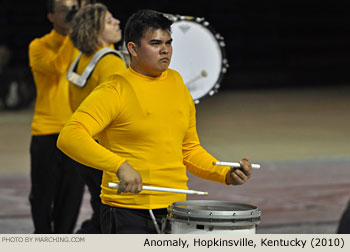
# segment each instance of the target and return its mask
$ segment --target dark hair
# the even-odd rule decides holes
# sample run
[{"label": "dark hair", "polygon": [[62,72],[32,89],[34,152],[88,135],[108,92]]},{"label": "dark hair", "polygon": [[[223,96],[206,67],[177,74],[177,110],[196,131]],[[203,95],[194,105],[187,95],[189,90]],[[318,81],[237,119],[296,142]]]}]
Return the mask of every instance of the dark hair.
[{"label": "dark hair", "polygon": [[142,38],[149,28],[156,30],[157,29],[167,30],[167,31],[171,32],[171,26],[173,22],[161,13],[153,10],[143,9],[145,10],[139,10],[130,16],[126,24],[124,34],[125,43],[133,42],[140,47],[141,42],[141,38]]},{"label": "dark hair", "polygon": [[55,0],[47,0],[47,12],[50,13],[54,13],[54,4]]},{"label": "dark hair", "polygon": [[[47,12],[50,13],[54,13],[54,9],[55,1],[57,0],[47,0]],[[84,1],[87,2],[84,4],[87,4],[92,3],[90,4],[97,2],[94,0],[86,1],[88,0]],[[80,4],[81,0],[78,0],[78,7],[80,7]]]}]

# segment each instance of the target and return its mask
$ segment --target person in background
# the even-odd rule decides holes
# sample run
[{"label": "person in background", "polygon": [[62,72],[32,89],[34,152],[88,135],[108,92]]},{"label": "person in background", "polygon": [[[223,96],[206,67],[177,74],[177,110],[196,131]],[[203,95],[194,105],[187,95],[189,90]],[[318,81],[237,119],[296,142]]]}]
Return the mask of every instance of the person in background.
[{"label": "person in background", "polygon": [[343,213],[341,217],[338,225],[337,232],[339,234],[350,234],[350,201],[349,201],[346,208]]},{"label": "person in background", "polygon": [[11,53],[7,46],[5,45],[0,44],[0,109],[1,109],[6,106],[5,105],[6,101],[5,101],[9,92],[9,85],[5,85],[6,83],[3,76],[4,71],[7,65],[11,58]]},{"label": "person in background", "polygon": [[[99,3],[87,5],[79,10],[72,21],[70,37],[75,47],[79,49],[81,53],[71,67],[71,71],[68,76],[73,73],[80,77],[88,67],[90,73],[84,81],[84,85],[78,86],[70,81],[69,88],[69,100],[72,111],[75,111],[83,100],[91,93],[93,89],[101,83],[110,79],[112,75],[119,73],[127,69],[123,60],[112,50],[107,51],[98,61],[92,61],[97,53],[101,53],[103,48],[111,48],[116,43],[120,41],[122,37],[122,33],[119,25],[120,23],[118,19],[114,18],[105,5]],[[100,195],[101,187],[102,171],[81,165],[79,171],[83,178],[85,183],[88,187],[91,196],[90,201],[93,212],[91,219],[85,221],[76,233],[92,233],[96,234],[101,233],[100,222],[100,212],[101,202]]]},{"label": "person in background", "polygon": [[[197,133],[194,101],[178,72],[168,68],[172,54],[171,21],[162,14],[151,10],[139,10],[129,18],[125,28],[124,38],[131,57],[131,63],[127,71],[114,76],[112,80],[99,85],[81,104],[61,131],[57,142],[58,148],[77,161],[93,168],[103,170],[102,191],[101,225],[103,233],[156,233],[157,229],[152,220],[153,214],[158,223],[166,216],[168,206],[175,202],[186,200],[186,195],[165,192],[141,191],[143,185],[187,189],[187,180],[186,169],[197,176],[226,185],[237,185],[245,183],[252,174],[251,163],[245,158],[240,160],[241,167],[237,169],[213,165],[216,160],[200,144]],[[108,182],[119,183],[119,189],[109,188]],[[93,139],[98,134],[100,145]]]},{"label": "person in background", "polygon": [[73,233],[82,201],[84,183],[77,170],[76,163],[56,148],[57,136],[72,113],[68,99],[68,82],[66,78],[67,69],[78,52],[75,48],[67,35],[70,27],[66,19],[67,15],[78,8],[78,0],[48,0],[48,18],[53,25],[51,32],[40,38],[34,39],[29,46],[29,62],[32,72],[36,88],[36,99],[31,128],[32,137],[30,146],[31,178],[31,189],[29,197],[34,228],[34,233]]}]

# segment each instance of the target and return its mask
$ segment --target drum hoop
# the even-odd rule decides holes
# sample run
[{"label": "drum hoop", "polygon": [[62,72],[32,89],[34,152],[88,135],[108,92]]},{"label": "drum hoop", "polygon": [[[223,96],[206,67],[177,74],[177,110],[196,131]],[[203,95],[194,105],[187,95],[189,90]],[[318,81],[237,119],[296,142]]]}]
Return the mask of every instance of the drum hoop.
[{"label": "drum hoop", "polygon": [[181,217],[183,218],[175,217],[168,217],[169,222],[179,222],[183,223],[200,225],[211,226],[219,226],[223,227],[236,226],[242,227],[255,226],[259,224],[260,222],[260,216],[259,218],[255,218],[239,220],[234,219],[229,221],[230,220],[221,221],[210,219],[203,219],[189,218]]},{"label": "drum hoop", "polygon": [[185,16],[169,14],[164,14],[167,18],[171,19],[174,23],[180,21],[188,21],[200,24],[207,28],[210,31],[217,41],[221,52],[222,57],[221,64],[221,69],[220,73],[216,82],[210,90],[204,95],[196,99],[195,102],[197,104],[202,100],[217,93],[219,88],[220,88],[224,75],[229,67],[227,56],[225,48],[226,46],[224,41],[224,37],[219,34],[210,24],[209,22],[204,19],[206,18],[201,17]]},{"label": "drum hoop", "polygon": [[[176,202],[171,205],[168,209],[168,214],[170,218],[201,219],[209,219],[221,222],[229,220],[241,221],[249,219],[260,219],[261,213],[255,206],[250,205],[246,204],[236,203],[225,201],[221,201],[193,200],[191,201],[186,201]],[[184,206],[197,206],[230,207],[234,207],[245,208],[248,210],[238,210],[226,211],[210,210],[192,209],[181,207]]]}]

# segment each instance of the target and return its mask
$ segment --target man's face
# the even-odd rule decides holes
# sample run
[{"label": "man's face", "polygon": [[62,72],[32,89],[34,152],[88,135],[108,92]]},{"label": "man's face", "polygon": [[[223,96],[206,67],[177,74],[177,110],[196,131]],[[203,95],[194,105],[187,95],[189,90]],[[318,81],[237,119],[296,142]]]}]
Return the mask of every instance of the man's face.
[{"label": "man's face", "polygon": [[49,13],[48,16],[49,20],[53,23],[55,30],[60,33],[65,34],[68,32],[69,27],[67,22],[66,21],[66,17],[69,11],[75,6],[76,9],[78,9],[78,1],[76,0],[54,0],[54,8],[53,13]]},{"label": "man's face", "polygon": [[134,57],[138,68],[142,74],[150,76],[158,76],[168,68],[172,55],[172,39],[169,31],[164,30],[160,29],[148,29],[145,33],[141,40],[141,45],[136,47],[136,57]]}]

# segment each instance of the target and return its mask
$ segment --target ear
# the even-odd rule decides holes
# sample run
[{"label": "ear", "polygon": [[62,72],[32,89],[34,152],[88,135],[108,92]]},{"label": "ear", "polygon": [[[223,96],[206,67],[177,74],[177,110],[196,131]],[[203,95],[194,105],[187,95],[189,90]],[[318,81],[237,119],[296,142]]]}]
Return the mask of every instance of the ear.
[{"label": "ear", "polygon": [[48,13],[47,17],[48,17],[49,20],[52,24],[54,21],[53,14],[52,13]]},{"label": "ear", "polygon": [[134,57],[138,56],[137,55],[137,47],[135,43],[133,42],[128,42],[127,44],[127,48],[130,54]]}]

